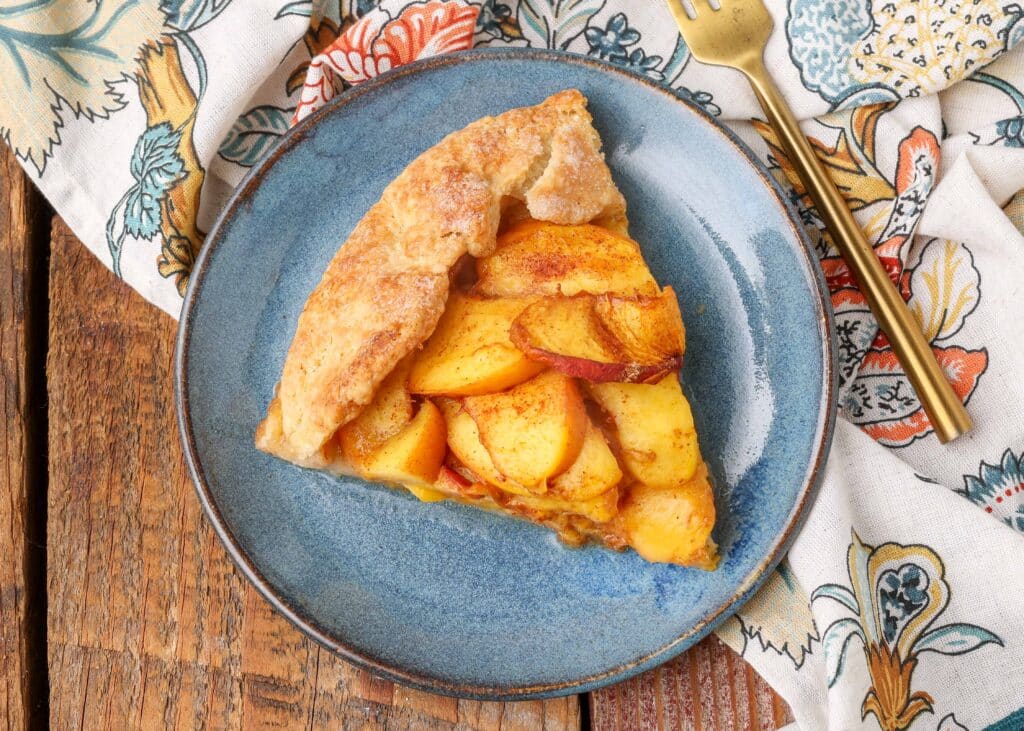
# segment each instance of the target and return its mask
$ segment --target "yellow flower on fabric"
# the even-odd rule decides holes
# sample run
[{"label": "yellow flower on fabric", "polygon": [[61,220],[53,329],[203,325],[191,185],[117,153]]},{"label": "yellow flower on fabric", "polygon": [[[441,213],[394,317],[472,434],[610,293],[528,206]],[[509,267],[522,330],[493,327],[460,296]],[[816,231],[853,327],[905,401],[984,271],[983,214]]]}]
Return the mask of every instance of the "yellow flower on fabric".
[{"label": "yellow flower on fabric", "polygon": [[821,640],[829,688],[835,686],[843,674],[853,641],[858,640],[863,646],[870,684],[861,706],[862,720],[873,714],[881,731],[905,731],[920,714],[931,712],[935,701],[931,693],[913,689],[913,675],[922,655],[929,652],[949,656],[960,656],[988,645],[1004,646],[1003,639],[979,625],[957,622],[938,626],[937,620],[947,609],[951,593],[943,561],[932,548],[920,544],[906,545],[890,542],[874,546],[865,544],[854,530],[847,554],[847,568],[850,585],[831,583],[821,585],[810,594],[810,602],[828,598],[852,614],[835,620],[827,627]]},{"label": "yellow flower on fabric", "polygon": [[855,45],[849,66],[850,75],[862,84],[883,84],[905,97],[920,96],[937,92],[988,63],[1004,51],[1008,17],[1000,0],[925,0],[918,2],[900,1],[874,2],[872,13],[874,24],[871,32]]}]

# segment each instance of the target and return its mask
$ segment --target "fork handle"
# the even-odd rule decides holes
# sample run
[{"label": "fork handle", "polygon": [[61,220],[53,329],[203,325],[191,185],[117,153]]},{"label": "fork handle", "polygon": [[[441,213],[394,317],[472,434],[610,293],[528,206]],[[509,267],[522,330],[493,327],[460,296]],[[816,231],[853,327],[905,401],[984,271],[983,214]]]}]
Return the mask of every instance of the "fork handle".
[{"label": "fork handle", "polygon": [[764,67],[763,61],[757,59],[744,65],[743,72],[747,76],[770,123],[826,225],[882,330],[885,332],[941,443],[949,442],[972,428],[971,419],[938,362],[918,323],[890,279],[843,198],[810,145],[788,105]]}]

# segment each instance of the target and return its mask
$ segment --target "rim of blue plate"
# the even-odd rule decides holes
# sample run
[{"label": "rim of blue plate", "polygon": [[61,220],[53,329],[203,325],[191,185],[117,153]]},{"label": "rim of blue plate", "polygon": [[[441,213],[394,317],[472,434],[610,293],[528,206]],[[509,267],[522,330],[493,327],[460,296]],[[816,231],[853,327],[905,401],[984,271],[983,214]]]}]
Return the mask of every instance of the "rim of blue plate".
[{"label": "rim of blue plate", "polygon": [[[808,513],[820,487],[836,421],[837,357],[831,300],[814,250],[787,196],[771,174],[736,135],[701,108],[654,81],[621,67],[574,53],[544,49],[499,48],[466,50],[426,59],[393,69],[336,97],[287,132],[242,179],[214,223],[193,266],[179,321],[174,364],[174,386],[178,428],[186,464],[203,510],[234,564],[275,610],[321,646],[360,667],[382,677],[418,689],[455,697],[507,701],[547,698],[586,692],[618,682],[669,660],[690,647],[731,616],[757,591],[788,551]],[[336,110],[384,87],[394,79],[448,66],[510,57],[591,67],[648,88],[689,109],[743,157],[765,183],[801,246],[804,266],[817,287],[817,321],[823,346],[822,415],[818,428],[817,445],[798,498],[785,527],[763,560],[750,572],[731,597],[702,620],[666,644],[641,657],[592,675],[554,683],[518,686],[485,686],[455,683],[401,668],[353,648],[318,625],[316,620],[289,604],[252,562],[233,535],[211,493],[194,438],[188,389],[188,355],[194,306],[201,295],[206,266],[220,239],[220,232],[259,185],[261,177],[285,153],[304,139],[306,133]]]}]

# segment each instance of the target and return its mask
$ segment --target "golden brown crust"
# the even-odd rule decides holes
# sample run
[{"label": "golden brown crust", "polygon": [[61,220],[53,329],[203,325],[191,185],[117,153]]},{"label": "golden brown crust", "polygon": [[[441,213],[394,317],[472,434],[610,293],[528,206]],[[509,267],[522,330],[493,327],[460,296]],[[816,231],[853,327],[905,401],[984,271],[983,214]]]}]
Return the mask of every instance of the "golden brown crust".
[{"label": "golden brown crust", "polygon": [[510,199],[524,202],[532,218],[563,224],[576,224],[598,219],[625,220],[625,200],[616,188],[600,150],[600,142],[580,91],[568,90],[554,95],[538,106],[510,110],[498,116],[481,119],[452,134],[419,156],[391,183],[336,254],[306,304],[285,363],[279,389],[257,434],[258,448],[302,465],[329,467],[321,449],[340,426],[356,416],[394,366],[430,335],[443,311],[449,287],[449,271],[462,255],[485,256],[493,250],[503,205]]}]

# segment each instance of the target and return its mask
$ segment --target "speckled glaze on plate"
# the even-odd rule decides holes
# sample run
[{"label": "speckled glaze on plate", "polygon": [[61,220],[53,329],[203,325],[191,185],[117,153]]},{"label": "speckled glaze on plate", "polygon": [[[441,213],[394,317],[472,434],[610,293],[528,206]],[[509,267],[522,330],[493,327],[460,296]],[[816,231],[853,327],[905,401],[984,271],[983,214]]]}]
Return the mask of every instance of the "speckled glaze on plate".
[{"label": "speckled glaze on plate", "polygon": [[[743,603],[781,558],[816,492],[834,419],[832,317],[818,268],[791,211],[766,172],[732,136],[706,115],[649,81],[608,65],[551,51],[469,51],[404,67],[347,93],[299,125],[246,177],[210,235],[192,276],[179,331],[176,382],[181,438],[200,501],[235,562],[271,603],[311,637],[355,663],[400,682],[442,693],[481,698],[547,697],[592,689],[652,668],[697,641]],[[715,573],[647,563],[631,552],[564,548],[546,529],[461,505],[421,503],[404,491],[304,470],[260,453],[253,447],[253,432],[273,392],[301,307],[341,242],[390,181],[419,153],[479,117],[534,103],[569,86],[586,94],[615,179],[628,201],[632,232],[659,282],[672,285],[680,295],[688,341],[682,377],[715,486],[721,565]]]}]

